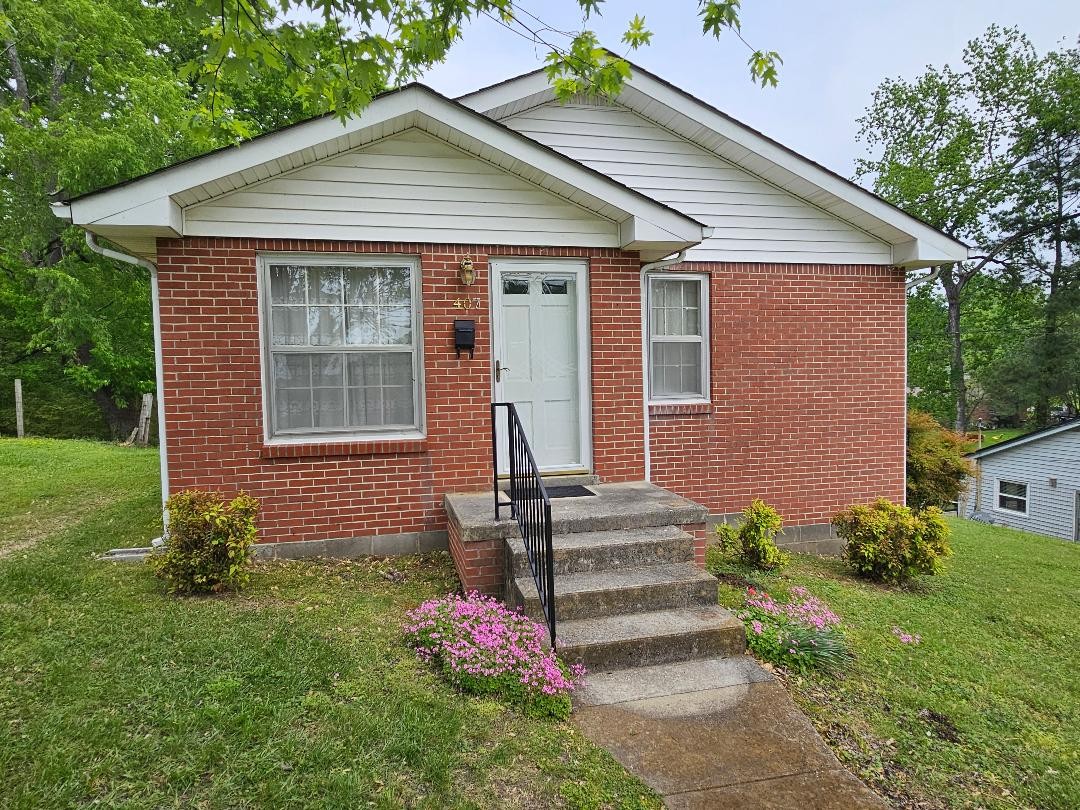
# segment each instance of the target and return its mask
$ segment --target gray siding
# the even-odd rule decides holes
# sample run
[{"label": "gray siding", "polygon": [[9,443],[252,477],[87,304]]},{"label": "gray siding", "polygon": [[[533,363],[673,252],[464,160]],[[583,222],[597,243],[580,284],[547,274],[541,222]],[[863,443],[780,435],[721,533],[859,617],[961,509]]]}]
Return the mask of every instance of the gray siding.
[{"label": "gray siding", "polygon": [[[1076,501],[1080,486],[1080,428],[1054,434],[977,460],[978,474],[961,503],[961,514],[1036,533],[1072,540],[1076,539]],[[1027,484],[1028,502],[1026,516],[997,508],[997,488],[1000,480]],[[1050,486],[1050,479],[1056,479],[1056,486]]]}]

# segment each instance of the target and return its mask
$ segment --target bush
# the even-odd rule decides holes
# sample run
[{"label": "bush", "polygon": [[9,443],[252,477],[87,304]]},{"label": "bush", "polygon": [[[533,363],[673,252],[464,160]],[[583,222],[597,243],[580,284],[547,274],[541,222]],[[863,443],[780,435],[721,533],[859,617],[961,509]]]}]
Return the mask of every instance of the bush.
[{"label": "bush", "polygon": [[893,584],[902,583],[920,574],[935,574],[939,569],[941,559],[952,554],[948,544],[949,529],[939,509],[932,506],[918,513],[907,507],[894,504],[883,498],[869,506],[855,505],[835,516],[833,522],[839,536],[845,540],[844,559],[857,574],[873,580]]},{"label": "bush", "polygon": [[965,437],[944,428],[929,414],[914,410],[908,412],[907,429],[907,472],[906,485],[908,505],[917,510],[921,510],[931,506],[944,507],[958,500],[960,494],[966,490],[968,478],[974,475],[974,466],[965,456],[969,443]]},{"label": "bush", "polygon": [[219,592],[228,589],[238,590],[247,584],[257,534],[256,521],[258,501],[242,493],[227,504],[221,494],[189,490],[173,494],[166,502],[169,521],[164,547],[150,556],[149,560],[158,576],[167,581],[171,593]]},{"label": "bush", "polygon": [[773,570],[783,567],[790,559],[789,555],[777,548],[774,538],[782,529],[782,518],[776,511],[760,500],[754,500],[742,513],[742,521],[737,529],[725,523],[716,527],[718,544],[725,552],[737,554],[744,563],[763,570]]},{"label": "bush", "polygon": [[810,595],[804,587],[791,588],[791,600],[785,603],[777,603],[768,593],[748,588],[743,610],[738,614],[746,626],[747,645],[758,657],[797,672],[805,673],[812,669],[836,671],[853,656],[839,627],[841,619],[820,600]]},{"label": "bush", "polygon": [[495,694],[519,705],[532,715],[566,719],[571,711],[570,694],[584,676],[584,667],[566,667],[543,645],[546,629],[518,611],[509,609],[498,600],[473,592],[465,596],[454,594],[425,602],[409,613],[403,632],[420,659],[433,664],[450,683],[467,692],[480,695]]}]

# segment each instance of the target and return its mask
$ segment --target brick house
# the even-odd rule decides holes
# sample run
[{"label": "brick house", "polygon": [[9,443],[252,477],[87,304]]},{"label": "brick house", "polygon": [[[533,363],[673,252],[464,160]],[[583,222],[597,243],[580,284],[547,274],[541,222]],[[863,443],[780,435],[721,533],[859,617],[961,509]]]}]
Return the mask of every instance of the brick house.
[{"label": "brick house", "polygon": [[[647,481],[702,504],[713,518],[735,513],[757,496],[776,506],[793,528],[787,542],[810,549],[825,536],[830,515],[851,502],[904,497],[905,271],[967,257],[967,247],[637,67],[619,98],[557,102],[540,71],[452,100],[416,83],[381,95],[357,118],[321,117],[56,205],[55,213],[118,247],[111,255],[146,265],[153,273],[163,489],[245,490],[261,500],[261,539],[335,553],[392,553],[447,545],[446,494],[492,487],[491,401],[515,401],[542,471],[609,483]],[[497,590],[500,563],[452,547],[464,583]],[[475,329],[472,349],[457,349],[459,320]]]}]

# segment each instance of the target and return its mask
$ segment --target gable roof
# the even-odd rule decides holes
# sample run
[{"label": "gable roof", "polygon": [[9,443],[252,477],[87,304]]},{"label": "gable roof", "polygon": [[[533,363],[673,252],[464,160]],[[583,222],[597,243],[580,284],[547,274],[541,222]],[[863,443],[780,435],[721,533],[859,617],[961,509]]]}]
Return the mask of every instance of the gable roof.
[{"label": "gable roof", "polygon": [[[893,263],[908,269],[967,259],[968,246],[910,215],[862,187],[742,123],[639,66],[631,64],[632,72],[617,100],[632,111],[775,186],[892,245]],[[542,68],[459,97],[460,102],[495,119],[504,119],[554,100],[554,93]]]},{"label": "gable roof", "polygon": [[420,130],[601,217],[618,223],[619,247],[641,251],[643,259],[656,258],[700,242],[709,230],[691,217],[623,185],[418,83],[378,95],[359,115],[342,122],[327,114],[266,134],[55,205],[54,213],[142,255],[153,255],[156,238],[184,235],[184,209],[414,128]]},{"label": "gable roof", "polygon": [[1038,429],[1022,435],[967,454],[970,458],[978,459],[1040,440],[1071,430],[1080,428],[1080,418],[1049,427]]}]

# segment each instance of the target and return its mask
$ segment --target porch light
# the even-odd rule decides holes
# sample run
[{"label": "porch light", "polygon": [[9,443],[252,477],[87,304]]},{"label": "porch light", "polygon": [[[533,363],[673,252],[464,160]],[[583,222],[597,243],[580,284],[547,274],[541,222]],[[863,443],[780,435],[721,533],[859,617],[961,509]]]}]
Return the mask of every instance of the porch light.
[{"label": "porch light", "polygon": [[475,281],[476,276],[472,258],[466,255],[460,262],[459,279],[462,285],[468,286],[472,285]]}]

